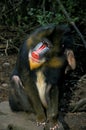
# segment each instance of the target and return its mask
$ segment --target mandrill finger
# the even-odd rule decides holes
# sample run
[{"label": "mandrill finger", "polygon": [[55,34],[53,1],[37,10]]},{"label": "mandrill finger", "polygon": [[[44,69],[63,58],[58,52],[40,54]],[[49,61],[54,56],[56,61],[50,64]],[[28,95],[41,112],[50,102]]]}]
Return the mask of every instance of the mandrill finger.
[{"label": "mandrill finger", "polygon": [[14,85],[15,83],[17,87],[21,87],[24,88],[24,87],[19,77],[20,76],[15,75],[12,77],[12,81]]},{"label": "mandrill finger", "polygon": [[37,122],[37,126],[41,126],[45,127],[46,126],[46,122]]}]

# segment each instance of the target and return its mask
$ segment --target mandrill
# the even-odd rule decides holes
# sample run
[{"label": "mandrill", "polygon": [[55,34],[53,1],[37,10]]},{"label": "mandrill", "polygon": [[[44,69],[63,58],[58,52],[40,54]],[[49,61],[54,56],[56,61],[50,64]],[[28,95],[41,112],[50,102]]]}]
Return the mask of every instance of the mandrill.
[{"label": "mandrill", "polygon": [[11,75],[10,82],[11,84],[9,96],[9,102],[10,106],[13,111],[20,111],[31,112],[36,114],[36,121],[38,125],[43,125],[45,126],[47,122],[50,124],[50,130],[56,130],[59,128],[58,121],[58,107],[59,99],[58,101],[59,95],[59,91],[60,83],[63,78],[63,76],[67,71],[68,69],[72,69],[74,70],[76,66],[76,63],[73,50],[73,39],[71,35],[71,31],[69,27],[66,25],[57,25],[51,24],[41,27],[40,27],[33,31],[22,45],[19,52],[15,67]]}]

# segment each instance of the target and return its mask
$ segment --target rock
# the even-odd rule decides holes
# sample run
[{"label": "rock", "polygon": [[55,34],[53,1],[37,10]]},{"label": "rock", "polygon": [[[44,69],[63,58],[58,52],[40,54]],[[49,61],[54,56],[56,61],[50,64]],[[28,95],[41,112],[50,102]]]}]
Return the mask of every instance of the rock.
[{"label": "rock", "polygon": [[[11,111],[9,105],[8,101],[3,101],[5,102],[1,102],[0,105],[0,130],[43,130],[43,127],[39,126],[41,127],[38,127],[36,126],[35,117],[33,114],[29,115],[28,114],[23,112],[19,112],[15,113]],[[66,117],[61,117],[65,119],[61,119],[60,117],[60,119],[64,127],[63,129],[63,127],[57,130],[86,130],[86,113],[84,112],[81,113],[68,113],[64,116]]]},{"label": "rock", "polygon": [[2,87],[8,87],[8,84],[6,83],[2,83]]},{"label": "rock", "polygon": [[41,127],[37,127],[35,122],[35,118],[32,114],[29,118],[28,116],[29,115],[23,112],[21,112],[15,113],[10,110],[9,104],[6,100],[5,102],[0,103],[0,130],[40,130],[44,129],[40,126]]},{"label": "rock", "polygon": [[70,113],[66,114],[64,121],[65,119],[65,121],[68,125],[69,129],[67,130],[86,130],[86,113],[84,112],[80,112],[82,113]]},{"label": "rock", "polygon": [[4,62],[2,65],[2,70],[4,70],[4,72],[5,76],[9,76],[10,68],[11,67],[9,62]]},{"label": "rock", "polygon": [[5,68],[6,68],[10,67],[10,63],[9,62],[5,62],[5,64],[4,62],[2,66]]}]

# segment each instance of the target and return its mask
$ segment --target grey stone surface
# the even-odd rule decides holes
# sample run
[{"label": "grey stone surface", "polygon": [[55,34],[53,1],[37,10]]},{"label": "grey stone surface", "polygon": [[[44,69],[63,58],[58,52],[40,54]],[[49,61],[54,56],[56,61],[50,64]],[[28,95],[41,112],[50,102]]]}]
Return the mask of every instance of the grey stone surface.
[{"label": "grey stone surface", "polygon": [[1,103],[0,104],[0,130],[42,130],[43,128],[41,126],[39,127],[36,126],[36,122],[35,121],[34,122],[35,118],[33,115],[27,116],[29,115],[23,112],[21,113],[22,112],[15,113],[11,111],[9,105],[8,101],[6,101]]},{"label": "grey stone surface", "polygon": [[[43,127],[39,126],[41,127],[37,127],[36,124],[35,120],[35,116],[31,114],[32,115],[28,115],[27,113],[22,112],[18,112],[16,113],[12,112],[9,106],[9,105],[8,101],[3,101],[5,102],[1,102],[0,105],[0,130],[43,130]],[[61,127],[57,130],[86,130],[86,112],[83,112],[79,113],[68,113],[64,116],[61,118],[59,118],[63,120],[61,121],[64,127],[64,129],[61,125],[61,122],[60,125]],[[44,130],[50,130],[48,129],[50,128],[46,129]]]}]

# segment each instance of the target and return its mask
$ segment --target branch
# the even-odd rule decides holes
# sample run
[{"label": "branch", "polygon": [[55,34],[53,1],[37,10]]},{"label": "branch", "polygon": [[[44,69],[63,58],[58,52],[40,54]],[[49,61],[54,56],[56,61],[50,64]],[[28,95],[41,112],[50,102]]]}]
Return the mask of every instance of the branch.
[{"label": "branch", "polygon": [[9,47],[8,43],[8,39],[7,41],[6,48],[5,49],[5,53],[7,57],[8,55],[7,51],[8,49],[8,45]]},{"label": "branch", "polygon": [[61,8],[63,13],[67,19],[68,21],[74,28],[80,37],[86,49],[86,42],[83,36],[75,24],[71,19],[69,15],[63,5],[60,0],[57,0],[58,3]]}]

